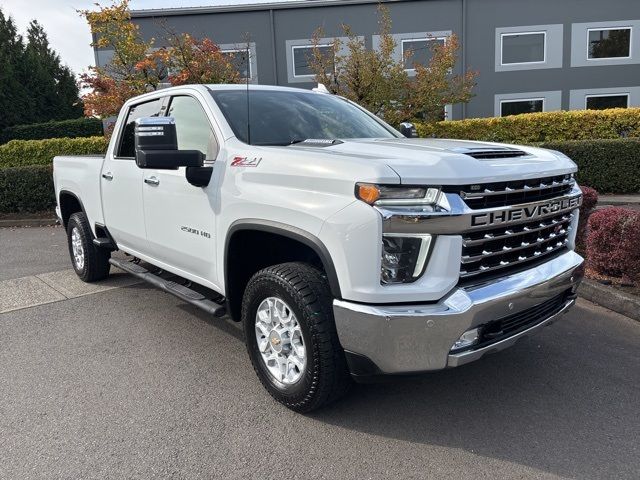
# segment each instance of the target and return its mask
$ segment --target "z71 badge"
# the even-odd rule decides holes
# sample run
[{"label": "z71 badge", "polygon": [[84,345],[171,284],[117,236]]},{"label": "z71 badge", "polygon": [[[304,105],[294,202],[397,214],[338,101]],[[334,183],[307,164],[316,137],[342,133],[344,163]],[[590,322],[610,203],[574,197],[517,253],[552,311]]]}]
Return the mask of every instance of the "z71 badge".
[{"label": "z71 badge", "polygon": [[231,163],[231,167],[257,167],[263,158],[253,157],[254,158],[236,156]]}]

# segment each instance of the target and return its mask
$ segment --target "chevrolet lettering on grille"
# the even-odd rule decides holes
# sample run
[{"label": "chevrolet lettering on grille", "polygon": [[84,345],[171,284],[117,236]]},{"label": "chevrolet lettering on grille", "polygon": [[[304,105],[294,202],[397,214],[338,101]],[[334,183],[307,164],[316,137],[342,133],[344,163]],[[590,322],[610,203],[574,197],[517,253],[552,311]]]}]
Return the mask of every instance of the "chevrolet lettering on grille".
[{"label": "chevrolet lettering on grille", "polygon": [[505,223],[516,222],[526,220],[532,220],[570,209],[579,208],[581,201],[581,196],[553,200],[546,203],[528,206],[506,210],[474,214],[471,218],[471,228],[499,225]]}]

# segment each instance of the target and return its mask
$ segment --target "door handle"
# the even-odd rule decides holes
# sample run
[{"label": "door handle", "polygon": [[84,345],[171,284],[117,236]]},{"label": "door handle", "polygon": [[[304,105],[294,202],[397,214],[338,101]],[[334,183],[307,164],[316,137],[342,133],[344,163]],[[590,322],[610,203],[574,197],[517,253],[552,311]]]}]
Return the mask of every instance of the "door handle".
[{"label": "door handle", "polygon": [[154,176],[147,178],[144,179],[144,183],[148,184],[149,185],[155,186],[159,185],[160,181]]},{"label": "door handle", "polygon": [[107,172],[102,174],[102,178],[103,178],[109,181],[113,180],[113,174],[111,172]]}]

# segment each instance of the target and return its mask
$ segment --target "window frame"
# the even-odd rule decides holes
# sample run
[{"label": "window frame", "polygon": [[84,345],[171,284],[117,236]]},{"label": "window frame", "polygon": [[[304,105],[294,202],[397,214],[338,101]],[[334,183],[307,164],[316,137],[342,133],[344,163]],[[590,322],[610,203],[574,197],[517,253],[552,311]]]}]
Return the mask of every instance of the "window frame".
[{"label": "window frame", "polygon": [[[445,46],[446,46],[448,40],[448,36],[435,36],[433,37],[427,37],[405,38],[401,39],[400,44],[400,49],[401,57],[404,67],[405,54],[405,50],[404,46],[405,42],[409,42],[424,41],[428,42],[431,41],[443,41]],[[404,68],[404,71],[410,73],[415,73],[417,69],[413,68]]]},{"label": "window frame", "polygon": [[220,52],[221,54],[230,53],[244,53],[249,52],[249,56],[246,61],[247,61],[247,68],[249,75],[248,77],[241,76],[240,78],[244,80],[253,80],[253,73],[251,63],[251,50],[236,48],[230,48],[228,49],[221,49]]},{"label": "window frame", "polygon": [[316,76],[312,74],[308,74],[300,75],[296,74],[295,53],[294,53],[296,49],[302,49],[311,50],[315,47],[329,47],[334,49],[334,67],[335,65],[335,44],[331,43],[323,43],[315,45],[292,45],[291,48],[292,75],[294,79],[300,79],[313,78]]},{"label": "window frame", "polygon": [[[500,66],[505,67],[528,65],[539,65],[547,63],[548,53],[548,46],[547,31],[542,30],[538,31],[514,32],[500,32]],[[543,61],[521,62],[504,63],[504,37],[523,36],[526,35],[543,35]]]},{"label": "window frame", "polygon": [[[586,58],[588,62],[610,61],[623,60],[629,60],[633,58],[633,26],[626,26],[598,27],[586,28]],[[614,30],[629,30],[629,55],[622,57],[610,57],[590,58],[590,40],[589,36],[592,31],[611,31]]]},{"label": "window frame", "polygon": [[[214,163],[219,155],[222,149],[222,145],[218,138],[216,131],[212,122],[209,114],[208,114],[204,104],[195,96],[191,94],[184,92],[186,93],[178,93],[166,96],[167,99],[164,105],[164,116],[167,117],[171,116],[168,115],[173,99],[177,97],[190,97],[199,104],[204,114],[207,119],[208,124],[212,133],[217,146],[215,157],[217,157],[211,160],[205,158],[204,163],[205,165],[209,164],[210,165]],[[205,156],[206,158],[206,152],[204,152]]]},{"label": "window frame", "polygon": [[146,103],[150,103],[156,101],[160,101],[159,117],[165,117],[168,107],[168,100],[171,95],[162,95],[157,97],[131,104],[127,106],[127,111],[126,115],[123,119],[118,132],[114,149],[112,153],[112,158],[115,160],[131,160],[135,161],[135,153],[133,157],[124,157],[119,155],[123,135],[127,124],[127,120],[132,108],[133,108]]},{"label": "window frame", "polygon": [[584,101],[584,110],[596,110],[587,108],[588,100],[591,98],[614,97],[626,97],[627,101],[627,106],[624,108],[630,108],[631,102],[631,96],[629,92],[623,92],[619,93],[615,93],[593,94],[585,94]]},{"label": "window frame", "polygon": [[[542,101],[542,108],[541,112],[545,112],[546,110],[546,97],[539,97],[535,98],[524,98],[512,99],[500,100],[500,119],[509,116],[513,115],[503,115],[502,110],[503,104],[508,103],[534,102],[538,101]],[[540,112],[527,112],[530,113],[540,113]]]}]

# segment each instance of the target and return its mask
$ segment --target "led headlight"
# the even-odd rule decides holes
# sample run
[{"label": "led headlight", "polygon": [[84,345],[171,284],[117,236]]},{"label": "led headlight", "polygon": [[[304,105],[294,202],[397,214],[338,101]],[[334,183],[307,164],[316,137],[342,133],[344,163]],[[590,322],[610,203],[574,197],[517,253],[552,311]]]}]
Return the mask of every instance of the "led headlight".
[{"label": "led headlight", "polygon": [[432,241],[432,236],[428,234],[383,234],[382,243],[381,274],[381,284],[410,283],[418,279],[423,273],[425,269],[430,248]]},{"label": "led headlight", "polygon": [[437,204],[440,196],[440,189],[429,187],[395,186],[389,186],[361,183],[357,183],[355,193],[357,198],[371,205],[383,206],[422,205],[433,205]]}]

